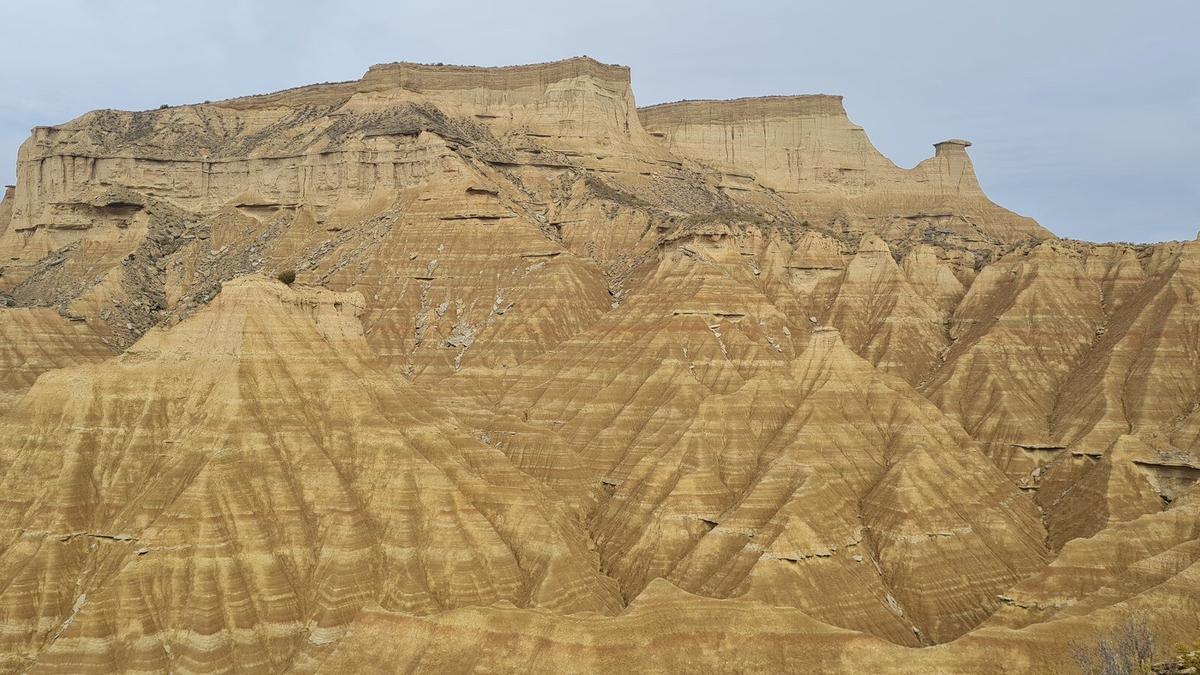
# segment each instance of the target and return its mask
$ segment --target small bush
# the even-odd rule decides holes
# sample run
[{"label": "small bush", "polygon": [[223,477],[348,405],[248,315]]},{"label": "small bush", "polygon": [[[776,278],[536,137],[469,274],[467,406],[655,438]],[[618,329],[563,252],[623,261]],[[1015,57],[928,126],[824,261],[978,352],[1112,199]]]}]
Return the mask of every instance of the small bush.
[{"label": "small bush", "polygon": [[1081,671],[1088,675],[1132,675],[1150,672],[1154,650],[1154,639],[1145,616],[1138,615],[1131,617],[1109,634],[1102,636],[1093,644],[1077,645],[1074,650],[1075,660]]},{"label": "small bush", "polygon": [[1196,669],[1196,672],[1200,672],[1200,640],[1198,640],[1190,645],[1186,644],[1177,645],[1176,649],[1178,654],[1177,662],[1181,671],[1191,668]]},{"label": "small bush", "polygon": [[283,283],[290,286],[296,281],[296,274],[295,270],[289,270],[280,271],[276,278]]}]

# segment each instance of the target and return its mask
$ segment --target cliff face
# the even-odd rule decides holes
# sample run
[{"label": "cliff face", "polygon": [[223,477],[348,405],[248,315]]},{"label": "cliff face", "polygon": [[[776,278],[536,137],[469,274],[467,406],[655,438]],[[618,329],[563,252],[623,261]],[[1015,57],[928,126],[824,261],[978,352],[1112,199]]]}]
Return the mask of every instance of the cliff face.
[{"label": "cliff face", "polygon": [[506,69],[385,63],[354,81],[145,112],[98,111],[33,133],[18,155],[18,182],[0,202],[0,671],[83,671],[624,670],[633,658],[648,669],[888,672],[1062,671],[1071,667],[1069,647],[1148,609],[1164,644],[1200,633],[1197,480],[1200,476],[1200,243],[1090,244],[1065,240],[987,200],[962,140],[943,141],[915,168],[899,169],[877,151],[834,96],[795,96],[635,107],[628,69],[582,58]]},{"label": "cliff face", "polygon": [[743,99],[731,101],[687,101],[648,107],[639,111],[648,130],[678,154],[712,166],[732,186],[748,189],[754,183],[782,194],[796,212],[809,221],[819,223],[840,220],[845,229],[858,233],[869,231],[902,237],[935,233],[973,245],[992,240],[1007,242],[1051,236],[1032,219],[1020,217],[990,202],[982,192],[966,149],[971,143],[957,139],[935,143],[935,155],[907,171],[897,167],[874,148],[863,129],[850,121],[838,96],[817,95]]},{"label": "cliff face", "polygon": [[15,186],[5,186],[3,197],[0,200],[0,237],[2,237],[7,230],[12,218],[12,209],[15,198]]},{"label": "cliff face", "polygon": [[362,90],[384,93],[400,89],[415,92],[427,98],[451,115],[475,118],[499,135],[519,129],[531,136],[550,139],[553,144],[563,144],[563,150],[572,145],[595,152],[595,142],[625,141],[645,146],[649,144],[636,111],[628,68],[603,64],[584,57],[542,65],[499,68],[434,67],[409,64],[386,64],[372,67],[359,83]]},{"label": "cliff face", "polygon": [[252,205],[308,205],[320,211],[359,207],[377,193],[391,193],[432,168],[413,164],[408,151],[423,130],[448,140],[488,147],[498,144],[493,136],[515,133],[529,139],[529,145],[495,149],[496,159],[561,150],[597,163],[597,145],[641,146],[653,154],[636,112],[627,70],[583,58],[552,64],[495,69],[392,64],[372,67],[360,81],[337,85],[322,85],[271,95],[137,113],[97,111],[58,127],[38,127],[18,155],[18,182],[13,207],[14,229],[72,230],[95,217],[84,209],[90,189],[120,184],[192,209],[211,209],[231,202]]}]

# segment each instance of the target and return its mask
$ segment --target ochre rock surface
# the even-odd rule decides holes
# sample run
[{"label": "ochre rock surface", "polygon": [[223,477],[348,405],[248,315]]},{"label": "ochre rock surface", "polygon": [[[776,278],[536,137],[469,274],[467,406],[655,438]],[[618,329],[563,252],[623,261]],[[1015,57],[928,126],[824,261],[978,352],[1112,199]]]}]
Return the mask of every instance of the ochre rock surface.
[{"label": "ochre rock surface", "polygon": [[927,228],[971,244],[989,240],[1009,241],[1050,236],[1047,231],[1031,219],[1018,216],[989,201],[981,189],[966,149],[971,143],[956,138],[935,143],[935,155],[909,170],[899,168],[875,149],[862,128],[849,121],[840,96],[814,95],[810,96],[781,96],[723,101],[685,101],[648,107],[641,111],[644,126],[677,154],[714,167],[733,190],[756,184],[780,194],[799,213],[809,218],[839,217],[847,228],[862,227],[900,237],[920,228]]},{"label": "ochre rock surface", "polygon": [[938,143],[933,157],[905,170],[877,152],[835,96],[791,96],[636,107],[628,69],[584,58],[506,69],[384,63],[354,81],[144,112],[100,111],[35,131],[18,153],[18,178],[0,204],[0,672],[1072,672],[1075,647],[1143,622],[1156,638],[1156,657],[1200,634],[1200,240],[1144,245],[1070,242],[988,200],[961,139]]}]

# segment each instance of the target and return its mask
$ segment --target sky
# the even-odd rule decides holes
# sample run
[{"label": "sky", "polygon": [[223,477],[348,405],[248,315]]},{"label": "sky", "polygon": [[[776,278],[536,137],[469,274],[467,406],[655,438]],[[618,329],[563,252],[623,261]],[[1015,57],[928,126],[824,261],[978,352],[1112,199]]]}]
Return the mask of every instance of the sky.
[{"label": "sky", "polygon": [[982,185],[993,201],[1038,220],[1060,236],[1100,241],[1153,241],[1196,238],[1200,220],[1200,4],[1191,0],[837,1],[547,1],[467,2],[210,0],[5,0],[0,10],[0,183],[14,183],[17,149],[35,125],[61,123],[96,108],[143,109],[266,92],[316,82],[358,79],[372,63],[403,61],[496,65],[540,62],[581,55],[630,66],[638,105],[685,99],[809,93],[842,94],[851,119],[865,128],[875,145],[899,166],[910,167],[932,154],[932,143],[950,137],[966,138]]}]

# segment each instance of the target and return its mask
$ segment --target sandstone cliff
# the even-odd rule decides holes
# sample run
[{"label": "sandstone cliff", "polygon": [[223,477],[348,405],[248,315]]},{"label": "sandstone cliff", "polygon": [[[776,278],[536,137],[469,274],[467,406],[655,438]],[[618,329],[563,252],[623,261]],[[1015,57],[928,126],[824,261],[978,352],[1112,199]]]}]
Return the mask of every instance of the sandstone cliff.
[{"label": "sandstone cliff", "polygon": [[781,194],[797,213],[815,224],[836,223],[850,232],[875,231],[894,237],[921,236],[942,237],[972,245],[1047,237],[1050,233],[1031,219],[1020,217],[990,202],[983,193],[966,149],[971,143],[956,138],[935,143],[935,155],[907,171],[897,167],[874,148],[863,129],[850,121],[839,96],[818,95],[756,98],[727,101],[686,101],[649,107],[640,111],[647,129],[678,154],[712,166],[732,190],[761,186]]},{"label": "sandstone cliff", "polygon": [[358,80],[145,112],[101,111],[32,131],[0,212],[0,672],[628,671],[955,672],[1070,671],[1071,645],[1145,614],[1163,646],[1200,634],[1200,323],[1200,242],[1097,244],[1065,240],[987,200],[962,140],[938,142],[933,158],[903,170],[878,153],[835,96],[791,96],[636,107],[628,69],[584,58],[506,69],[383,63]]}]

